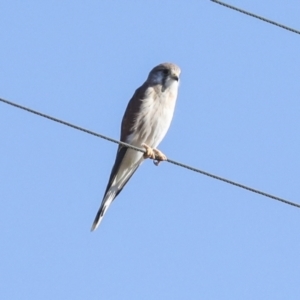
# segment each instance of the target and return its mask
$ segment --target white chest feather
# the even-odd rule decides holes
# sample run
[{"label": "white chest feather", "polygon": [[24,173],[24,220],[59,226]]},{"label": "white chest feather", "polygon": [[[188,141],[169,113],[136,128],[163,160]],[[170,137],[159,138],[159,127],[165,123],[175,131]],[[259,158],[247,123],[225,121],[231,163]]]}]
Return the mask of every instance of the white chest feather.
[{"label": "white chest feather", "polygon": [[151,147],[157,147],[164,137],[168,130],[172,120],[176,102],[178,89],[178,82],[176,81],[166,89],[163,91],[150,88],[146,91],[146,96],[144,99],[139,113],[136,117],[134,132],[127,138],[129,143],[140,147],[142,143],[145,143]]}]

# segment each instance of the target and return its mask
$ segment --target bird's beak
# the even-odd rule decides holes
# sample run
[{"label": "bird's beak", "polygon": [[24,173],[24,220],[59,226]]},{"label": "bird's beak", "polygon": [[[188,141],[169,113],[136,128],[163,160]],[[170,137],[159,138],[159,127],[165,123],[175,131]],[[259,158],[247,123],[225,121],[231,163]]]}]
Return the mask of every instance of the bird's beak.
[{"label": "bird's beak", "polygon": [[171,78],[177,81],[179,80],[179,77],[175,74],[171,74]]}]

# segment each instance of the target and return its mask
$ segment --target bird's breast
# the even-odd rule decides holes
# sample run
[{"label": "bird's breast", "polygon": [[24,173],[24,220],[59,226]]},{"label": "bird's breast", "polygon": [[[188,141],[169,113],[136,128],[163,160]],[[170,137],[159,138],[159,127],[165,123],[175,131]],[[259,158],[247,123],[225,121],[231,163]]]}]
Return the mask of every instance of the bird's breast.
[{"label": "bird's breast", "polygon": [[140,111],[136,117],[135,127],[133,132],[131,136],[131,141],[127,141],[134,145],[139,146],[144,143],[152,147],[157,147],[158,145],[164,137],[170,125],[173,115],[176,102],[177,94],[177,90],[175,91],[169,89],[164,92],[152,90],[143,100]]}]

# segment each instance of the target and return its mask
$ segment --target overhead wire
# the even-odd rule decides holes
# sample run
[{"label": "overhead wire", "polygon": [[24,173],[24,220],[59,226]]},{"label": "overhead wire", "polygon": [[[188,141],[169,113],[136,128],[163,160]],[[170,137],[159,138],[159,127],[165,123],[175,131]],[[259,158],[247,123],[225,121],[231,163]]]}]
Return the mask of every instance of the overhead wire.
[{"label": "overhead wire", "polygon": [[217,0],[210,0],[213,2],[223,6],[239,12],[247,15],[258,19],[262,21],[266,22],[279,27],[297,34],[300,34],[300,31],[295,29],[279,23],[263,17],[247,11],[236,7],[221,1]]},{"label": "overhead wire", "polygon": [[[39,116],[75,129],[89,134],[106,140],[115,143],[132,149],[138,151],[145,153],[145,149],[140,148],[126,143],[92,131],[76,125],[70,123],[43,113],[37,111],[8,100],[1,98],[0,97],[0,101],[4,103],[37,115]],[[247,186],[225,178],[218,176],[188,165],[175,161],[171,159],[167,159],[166,161],[177,166],[188,169],[188,170],[196,172],[204,175],[224,182],[246,190],[267,197],[284,203],[295,207],[300,208],[300,204],[281,198]]]}]

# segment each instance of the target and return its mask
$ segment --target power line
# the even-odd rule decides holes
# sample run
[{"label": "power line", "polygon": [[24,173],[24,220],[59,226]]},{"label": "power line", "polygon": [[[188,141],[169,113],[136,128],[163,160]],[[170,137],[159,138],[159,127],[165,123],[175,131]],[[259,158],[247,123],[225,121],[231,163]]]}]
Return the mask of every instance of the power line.
[{"label": "power line", "polygon": [[300,34],[300,31],[284,25],[273,21],[260,16],[244,10],[228,4],[217,0],[210,0],[213,2],[221,5],[247,15],[258,19],[271,24],[282,28],[289,31],[293,32],[297,34]]},{"label": "power line", "polygon": [[[144,153],[145,151],[144,149],[137,147],[131,145],[112,138],[106,136],[92,131],[70,123],[56,118],[42,113],[7,100],[0,98],[0,101],[4,103],[18,108],[37,115],[51,120],[70,127],[109,141]],[[201,170],[173,160],[167,158],[167,162],[171,163],[178,166],[210,177],[224,182],[238,187],[252,192],[284,203],[290,205],[300,208],[300,204],[289,201],[284,199],[264,192],[230,180]]]},{"label": "power line", "polygon": [[123,142],[92,131],[81,127],[62,120],[56,118],[42,113],[10,101],[0,98],[0,101],[10,105],[21,109],[37,115],[51,120],[56,122],[84,132],[109,141],[118,144],[131,148],[137,151],[144,152],[145,152],[145,150]]}]

